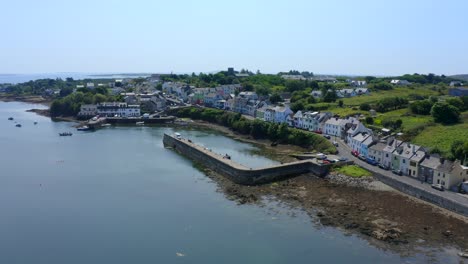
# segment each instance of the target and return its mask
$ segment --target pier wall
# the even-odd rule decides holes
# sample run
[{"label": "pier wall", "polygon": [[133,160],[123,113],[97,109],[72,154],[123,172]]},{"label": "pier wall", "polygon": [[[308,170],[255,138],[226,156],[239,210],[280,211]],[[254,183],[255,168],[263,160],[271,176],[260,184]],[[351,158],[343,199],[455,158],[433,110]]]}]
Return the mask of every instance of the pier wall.
[{"label": "pier wall", "polygon": [[255,168],[249,168],[225,158],[223,156],[190,142],[186,139],[178,139],[172,136],[165,134],[163,139],[164,146],[172,148],[183,155],[221,174],[236,183],[244,185],[253,185],[266,183],[281,180],[291,176],[311,172],[319,176],[323,176],[329,171],[329,166],[316,164],[308,160],[294,162],[257,169]]}]

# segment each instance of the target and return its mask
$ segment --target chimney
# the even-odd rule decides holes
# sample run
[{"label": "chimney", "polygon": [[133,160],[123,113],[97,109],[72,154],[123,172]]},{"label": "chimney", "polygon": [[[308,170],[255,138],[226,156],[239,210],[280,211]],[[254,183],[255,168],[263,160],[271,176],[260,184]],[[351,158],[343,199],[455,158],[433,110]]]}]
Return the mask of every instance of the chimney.
[{"label": "chimney", "polygon": [[440,163],[443,164],[444,164],[445,160],[445,158],[441,157],[440,158]]},{"label": "chimney", "polygon": [[412,153],[415,154],[415,145],[412,145]]}]

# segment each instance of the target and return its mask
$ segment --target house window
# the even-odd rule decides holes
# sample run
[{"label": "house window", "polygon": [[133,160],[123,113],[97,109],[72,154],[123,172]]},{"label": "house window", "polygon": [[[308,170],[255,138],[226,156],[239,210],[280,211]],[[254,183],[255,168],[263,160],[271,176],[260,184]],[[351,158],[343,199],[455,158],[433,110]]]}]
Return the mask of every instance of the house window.
[{"label": "house window", "polygon": [[388,152],[386,155],[387,159],[388,157]]},{"label": "house window", "polygon": [[442,181],[442,185],[446,186],[445,185],[445,181]]},{"label": "house window", "polygon": [[443,178],[445,178],[445,172],[443,175]]},{"label": "house window", "polygon": [[440,184],[440,179],[438,179],[437,182],[437,184]]},{"label": "house window", "polygon": [[406,162],[405,158],[404,160],[403,158],[403,164],[407,163]]}]

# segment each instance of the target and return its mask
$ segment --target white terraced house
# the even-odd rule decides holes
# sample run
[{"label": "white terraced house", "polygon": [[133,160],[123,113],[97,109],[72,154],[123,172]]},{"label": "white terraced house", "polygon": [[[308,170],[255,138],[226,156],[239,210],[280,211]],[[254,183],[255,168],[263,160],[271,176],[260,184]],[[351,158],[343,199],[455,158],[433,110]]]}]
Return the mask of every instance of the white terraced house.
[{"label": "white terraced house", "polygon": [[113,116],[124,117],[137,117],[141,116],[140,110],[140,106],[138,105],[128,105],[127,103],[117,102],[104,102],[97,105],[97,112],[100,116],[115,117]]}]

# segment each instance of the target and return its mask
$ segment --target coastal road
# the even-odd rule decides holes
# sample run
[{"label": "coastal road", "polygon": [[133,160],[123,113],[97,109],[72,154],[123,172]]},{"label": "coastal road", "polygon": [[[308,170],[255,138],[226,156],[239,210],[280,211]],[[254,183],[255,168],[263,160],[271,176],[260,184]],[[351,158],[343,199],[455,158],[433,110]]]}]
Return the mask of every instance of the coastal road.
[{"label": "coastal road", "polygon": [[337,148],[340,156],[348,158],[348,160],[352,160],[355,164],[368,170],[372,172],[376,172],[385,176],[407,184],[414,186],[418,188],[434,194],[438,196],[441,196],[459,203],[468,204],[468,195],[464,195],[460,194],[450,191],[443,191],[443,192],[433,189],[430,184],[426,183],[422,183],[417,179],[406,176],[399,176],[394,174],[390,171],[384,170],[377,166],[373,166],[359,159],[351,154],[351,148],[347,145],[340,139],[335,139],[332,137],[330,141],[335,141],[339,144]]}]

